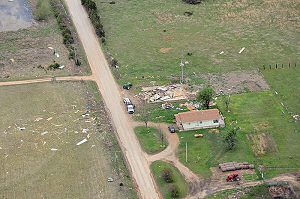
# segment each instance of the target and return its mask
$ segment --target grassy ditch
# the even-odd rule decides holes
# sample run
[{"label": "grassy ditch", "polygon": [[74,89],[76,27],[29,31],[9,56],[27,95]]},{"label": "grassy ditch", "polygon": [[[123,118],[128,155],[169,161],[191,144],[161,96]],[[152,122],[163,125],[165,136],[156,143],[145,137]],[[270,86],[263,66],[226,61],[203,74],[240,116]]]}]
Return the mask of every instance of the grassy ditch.
[{"label": "grassy ditch", "polygon": [[134,130],[137,137],[141,146],[146,153],[151,154],[159,152],[163,150],[167,147],[167,146],[168,145],[165,137],[163,140],[163,146],[162,143],[162,133],[157,129],[153,127],[147,127],[147,128],[143,126],[139,126],[134,129]]},{"label": "grassy ditch", "polygon": [[[189,189],[188,185],[185,181],[183,177],[178,170],[178,169],[169,164],[162,161],[156,161],[151,164],[151,168],[154,175],[156,181],[164,198],[166,199],[177,198],[184,198],[187,194],[188,196]],[[165,179],[162,175],[165,169],[166,169],[170,170],[172,182],[167,183]],[[178,189],[178,196],[176,197],[172,197],[170,192],[171,186],[172,186],[175,185]]]}]

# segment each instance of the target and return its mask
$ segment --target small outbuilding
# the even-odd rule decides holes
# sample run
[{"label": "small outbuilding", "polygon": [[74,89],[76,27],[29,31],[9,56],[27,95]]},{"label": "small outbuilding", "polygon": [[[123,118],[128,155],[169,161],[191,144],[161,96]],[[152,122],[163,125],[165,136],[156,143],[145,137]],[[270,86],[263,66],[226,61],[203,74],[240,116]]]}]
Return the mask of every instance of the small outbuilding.
[{"label": "small outbuilding", "polygon": [[183,112],[175,115],[176,121],[176,123],[180,131],[208,128],[225,127],[224,119],[222,115],[220,113],[218,109],[209,109],[207,110],[196,110],[188,112]]}]

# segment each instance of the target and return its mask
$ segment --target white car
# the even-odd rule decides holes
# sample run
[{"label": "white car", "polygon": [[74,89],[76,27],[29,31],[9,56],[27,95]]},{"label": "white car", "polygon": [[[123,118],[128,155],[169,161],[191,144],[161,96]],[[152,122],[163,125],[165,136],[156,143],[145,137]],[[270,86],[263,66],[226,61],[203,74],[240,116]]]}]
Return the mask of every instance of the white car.
[{"label": "white car", "polygon": [[134,112],[134,105],[132,104],[128,105],[127,106],[127,110],[129,114],[133,114]]},{"label": "white car", "polygon": [[132,104],[130,99],[128,98],[124,98],[123,100],[124,104],[128,105],[131,104]]}]

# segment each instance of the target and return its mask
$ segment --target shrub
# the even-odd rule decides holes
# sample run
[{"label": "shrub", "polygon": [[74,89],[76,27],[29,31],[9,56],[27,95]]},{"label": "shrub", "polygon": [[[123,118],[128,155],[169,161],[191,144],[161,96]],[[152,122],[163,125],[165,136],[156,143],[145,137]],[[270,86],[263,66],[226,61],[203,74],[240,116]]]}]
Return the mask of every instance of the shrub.
[{"label": "shrub", "polygon": [[222,135],[223,139],[224,144],[225,143],[227,150],[231,150],[234,149],[235,146],[237,142],[237,138],[236,140],[238,128],[230,127],[232,128],[228,128]]},{"label": "shrub", "polygon": [[183,0],[183,2],[191,4],[198,4],[202,2],[201,0]]},{"label": "shrub", "polygon": [[34,14],[35,18],[35,19],[39,21],[47,19],[48,15],[49,17],[50,11],[50,6],[48,2],[49,1],[42,0],[38,0]]},{"label": "shrub", "polygon": [[166,168],[162,170],[162,178],[163,178],[165,182],[169,183],[173,182],[173,177],[172,170],[170,168]]},{"label": "shrub", "polygon": [[58,63],[54,62],[55,63],[48,66],[48,70],[54,70],[59,68],[60,66]]},{"label": "shrub", "polygon": [[175,184],[171,184],[173,185],[169,185],[168,189],[170,194],[172,198],[178,198],[179,196],[179,189],[177,185]]},{"label": "shrub", "polygon": [[116,58],[112,58],[111,63],[111,67],[116,67],[118,64],[118,62]]}]

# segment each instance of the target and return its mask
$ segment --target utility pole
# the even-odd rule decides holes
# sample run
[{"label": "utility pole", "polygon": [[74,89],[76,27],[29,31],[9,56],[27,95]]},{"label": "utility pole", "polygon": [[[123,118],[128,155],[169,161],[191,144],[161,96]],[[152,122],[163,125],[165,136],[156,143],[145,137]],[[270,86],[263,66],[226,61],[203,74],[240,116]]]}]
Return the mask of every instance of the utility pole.
[{"label": "utility pole", "polygon": [[117,153],[115,151],[115,156],[116,170],[119,177],[120,175],[119,176],[119,171],[118,158]]},{"label": "utility pole", "polygon": [[183,80],[184,82],[183,77],[183,70],[184,62],[183,64],[182,59],[180,56],[181,61],[180,65],[181,69],[181,73],[180,84],[183,84]]},{"label": "utility pole", "polygon": [[186,143],[186,164],[187,162],[187,141]]}]

